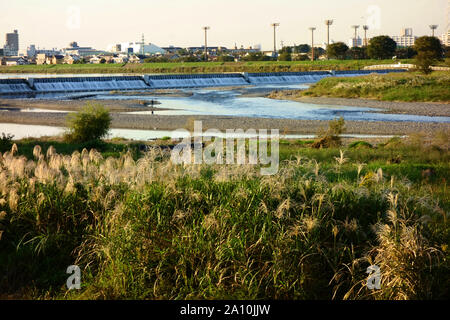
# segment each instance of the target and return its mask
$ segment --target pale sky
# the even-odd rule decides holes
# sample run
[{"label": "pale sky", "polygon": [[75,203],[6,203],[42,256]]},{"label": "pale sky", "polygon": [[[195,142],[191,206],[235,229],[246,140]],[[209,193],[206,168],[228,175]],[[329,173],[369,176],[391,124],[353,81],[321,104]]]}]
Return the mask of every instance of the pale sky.
[{"label": "pale sky", "polygon": [[161,46],[201,46],[204,42],[203,26],[210,26],[208,45],[215,46],[220,45],[232,48],[235,44],[246,47],[261,44],[265,51],[273,48],[273,29],[269,26],[273,21],[281,24],[277,32],[277,47],[282,40],[285,45],[311,43],[309,27],[316,26],[315,43],[324,43],[326,39],[325,19],[335,19],[334,24],[331,29],[331,39],[335,41],[343,41],[347,43],[354,33],[350,26],[368,24],[371,28],[369,37],[383,34],[399,36],[402,28],[411,27],[416,36],[431,35],[429,24],[439,24],[436,34],[440,36],[447,27],[447,0],[193,0],[0,0],[0,47],[5,43],[5,33],[19,29],[21,51],[32,43],[41,48],[65,47],[72,41],[77,41],[80,46],[90,46],[104,50],[108,44],[139,41],[143,32],[146,41]]}]

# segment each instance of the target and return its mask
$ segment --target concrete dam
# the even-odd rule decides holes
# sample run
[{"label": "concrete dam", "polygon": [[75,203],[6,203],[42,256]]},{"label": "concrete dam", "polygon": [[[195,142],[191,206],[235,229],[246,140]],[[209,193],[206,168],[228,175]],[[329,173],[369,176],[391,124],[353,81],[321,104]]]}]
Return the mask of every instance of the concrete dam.
[{"label": "concrete dam", "polygon": [[361,70],[357,71],[332,71],[298,72],[258,73],[201,74],[157,75],[129,76],[67,76],[42,78],[40,77],[29,77],[25,79],[0,79],[0,95],[44,93],[77,92],[91,92],[121,90],[169,89],[236,86],[255,85],[277,85],[290,84],[313,83],[327,77],[341,77],[358,76],[376,73],[381,74],[393,72],[404,72],[404,70]]}]

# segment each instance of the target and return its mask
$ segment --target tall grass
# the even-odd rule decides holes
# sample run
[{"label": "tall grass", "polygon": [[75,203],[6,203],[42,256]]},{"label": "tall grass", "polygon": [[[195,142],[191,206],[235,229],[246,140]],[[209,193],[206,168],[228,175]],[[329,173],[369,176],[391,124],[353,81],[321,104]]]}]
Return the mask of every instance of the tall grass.
[{"label": "tall grass", "polygon": [[450,102],[450,72],[437,72],[430,75],[423,75],[415,73],[407,73],[383,75],[375,75],[353,78],[328,78],[320,81],[309,89],[299,94],[309,96],[329,96],[347,98],[370,98],[387,101],[419,101]]},{"label": "tall grass", "polygon": [[[311,150],[328,159],[323,161],[308,157],[301,153],[284,160],[277,176],[258,176],[259,169],[252,166],[173,165],[166,152],[153,150],[136,159],[131,152],[114,158],[106,157],[94,150],[61,155],[52,147],[45,150],[36,145],[32,158],[23,157],[15,144],[11,150],[0,155],[0,261],[0,293],[22,293],[28,297],[88,299],[400,299],[448,297],[449,251],[448,193],[444,184],[439,181],[439,188],[445,188],[443,193],[434,194],[432,181],[414,183],[400,176],[390,176],[373,162],[365,165],[349,150]],[[382,289],[372,293],[364,285],[366,267],[374,263],[382,268]],[[68,292],[65,287],[66,267],[77,263],[82,269],[82,290]],[[448,152],[440,151],[440,162],[448,156]],[[448,166],[444,166],[443,177],[448,177]]]}]

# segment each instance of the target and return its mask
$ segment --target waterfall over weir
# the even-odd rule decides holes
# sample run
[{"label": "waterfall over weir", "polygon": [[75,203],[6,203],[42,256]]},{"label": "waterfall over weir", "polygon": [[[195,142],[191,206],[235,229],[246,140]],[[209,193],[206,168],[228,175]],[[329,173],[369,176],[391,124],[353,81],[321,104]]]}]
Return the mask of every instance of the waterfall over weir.
[{"label": "waterfall over weir", "polygon": [[131,77],[123,76],[125,77],[91,77],[45,78],[39,78],[33,79],[34,88],[38,92],[73,92],[96,91],[127,90],[148,89],[149,88],[143,80],[142,77],[137,76]]},{"label": "waterfall over weir", "polygon": [[212,87],[231,86],[237,86],[250,85],[243,76],[242,74],[200,74],[198,75],[166,75],[144,76],[144,78],[150,87],[159,89],[180,88]]},{"label": "waterfall over weir", "polygon": [[25,93],[29,93],[33,92],[32,88],[30,87],[28,82],[26,80],[22,79],[0,79],[0,94],[6,94]]},{"label": "waterfall over weir", "polygon": [[324,71],[326,72],[293,72],[271,73],[249,73],[248,76],[249,82],[252,84],[278,84],[301,83],[313,83],[317,82],[323,78],[333,76],[330,72]]},{"label": "waterfall over weir", "polygon": [[326,77],[341,77],[358,76],[375,73],[403,72],[403,70],[372,70],[368,71],[330,71],[263,73],[240,73],[218,74],[200,74],[166,75],[122,76],[83,76],[16,79],[0,79],[0,95],[4,95],[36,93],[83,92],[96,91],[129,90],[162,89],[216,87],[254,85],[287,84],[314,83]]}]

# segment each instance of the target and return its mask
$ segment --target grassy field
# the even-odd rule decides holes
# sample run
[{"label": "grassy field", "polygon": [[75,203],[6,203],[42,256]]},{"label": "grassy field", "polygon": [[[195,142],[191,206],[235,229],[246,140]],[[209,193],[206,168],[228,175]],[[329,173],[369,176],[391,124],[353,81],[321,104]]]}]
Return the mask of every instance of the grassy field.
[{"label": "grassy field", "polygon": [[[194,165],[178,166],[172,164],[165,153],[157,150],[146,153],[139,152],[136,146],[119,142],[98,145],[99,152],[66,145],[56,141],[20,141],[9,151],[3,150],[0,159],[0,297],[59,299],[386,299],[441,299],[449,296],[449,254],[450,230],[448,213],[450,209],[449,194],[446,183],[450,177],[450,154],[446,146],[448,136],[437,136],[429,141],[418,135],[407,141],[396,138],[376,148],[361,142],[342,149],[311,149],[306,141],[282,141],[280,147],[280,172],[275,176],[259,176],[258,168],[251,166]],[[66,267],[77,263],[82,269],[82,289],[68,292],[66,288]],[[366,268],[372,264],[379,265],[382,273],[382,290],[368,291],[365,286]]]},{"label": "grassy field", "polygon": [[312,86],[307,90],[303,91],[298,90],[282,92],[276,94],[287,94],[292,98],[304,96],[321,97],[358,98],[365,98],[386,101],[403,101],[410,102],[414,101],[423,102],[450,102],[450,72],[435,72],[430,75],[425,75],[413,72],[407,73],[380,75],[374,75],[352,78],[327,78],[320,81]]},{"label": "grassy field", "polygon": [[[211,62],[181,63],[157,63],[135,64],[107,64],[61,65],[46,65],[4,66],[0,66],[0,73],[39,73],[62,74],[75,74],[100,73],[98,74],[131,73],[141,74],[150,73],[205,73],[228,72],[276,72],[299,71],[324,70],[358,70],[370,65],[387,64],[392,64],[393,60],[330,60],[328,61],[317,61],[313,62],[309,61],[275,62]],[[409,60],[401,60],[402,63],[409,63]]]}]

